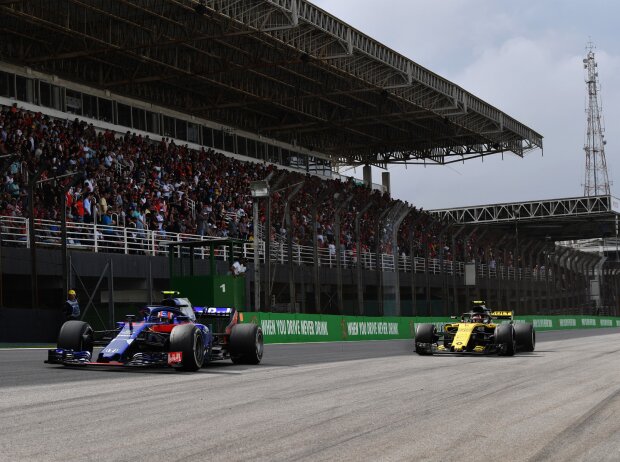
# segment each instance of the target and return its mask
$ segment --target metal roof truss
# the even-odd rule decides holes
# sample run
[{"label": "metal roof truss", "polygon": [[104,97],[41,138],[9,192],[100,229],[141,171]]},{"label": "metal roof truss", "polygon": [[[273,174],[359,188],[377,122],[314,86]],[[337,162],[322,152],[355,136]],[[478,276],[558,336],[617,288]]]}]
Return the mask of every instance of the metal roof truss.
[{"label": "metal roof truss", "polygon": [[520,203],[510,203],[437,210],[429,211],[443,220],[462,224],[475,224],[522,221],[545,219],[587,216],[614,213],[611,196],[594,196],[590,197],[584,197],[535,201]]},{"label": "metal roof truss", "polygon": [[375,165],[383,167],[390,163],[454,163],[497,153],[512,152],[520,156],[531,149],[542,148],[542,136],[487,103],[378,42],[305,0],[206,0],[206,15],[197,14],[195,0],[35,0],[0,2],[0,56],[24,66],[164,106],[330,155],[335,165]]}]

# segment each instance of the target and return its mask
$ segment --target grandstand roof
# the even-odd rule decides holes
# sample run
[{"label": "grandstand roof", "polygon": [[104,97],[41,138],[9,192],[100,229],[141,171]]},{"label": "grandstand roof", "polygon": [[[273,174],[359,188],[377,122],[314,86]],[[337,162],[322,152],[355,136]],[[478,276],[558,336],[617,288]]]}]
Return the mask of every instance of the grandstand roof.
[{"label": "grandstand roof", "polygon": [[0,57],[37,70],[157,104],[330,155],[335,165],[375,165],[383,167],[390,163],[451,163],[503,152],[512,152],[520,156],[531,149],[542,148],[542,136],[484,101],[367,36],[305,0],[206,0],[202,11],[195,0],[129,0],[108,1],[86,0],[0,0]]},{"label": "grandstand roof", "polygon": [[541,200],[517,203],[505,203],[473,206],[449,209],[433,210],[428,212],[443,220],[469,226],[488,227],[509,233],[517,231],[524,236],[539,239],[548,239],[554,241],[563,241],[616,236],[617,221],[620,214],[620,199],[610,196],[587,196],[570,198]]}]

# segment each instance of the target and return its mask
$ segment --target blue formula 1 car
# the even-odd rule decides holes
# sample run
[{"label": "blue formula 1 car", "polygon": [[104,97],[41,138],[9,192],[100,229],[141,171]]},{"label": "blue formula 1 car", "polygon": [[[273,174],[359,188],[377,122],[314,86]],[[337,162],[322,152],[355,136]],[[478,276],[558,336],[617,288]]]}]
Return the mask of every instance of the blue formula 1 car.
[{"label": "blue formula 1 car", "polygon": [[[46,363],[70,366],[131,366],[172,367],[179,370],[195,371],[215,360],[231,359],[236,364],[259,364],[263,355],[263,331],[256,325],[239,323],[241,316],[234,308],[214,307],[192,307],[186,298],[166,298],[161,305],[147,306],[141,310],[143,320],[137,321],[135,316],[128,315],[126,321],[117,323],[117,329],[108,331],[94,331],[88,323],[74,320],[65,322],[61,328],[56,349],[49,350]],[[103,346],[94,362],[92,357],[95,344]]]}]

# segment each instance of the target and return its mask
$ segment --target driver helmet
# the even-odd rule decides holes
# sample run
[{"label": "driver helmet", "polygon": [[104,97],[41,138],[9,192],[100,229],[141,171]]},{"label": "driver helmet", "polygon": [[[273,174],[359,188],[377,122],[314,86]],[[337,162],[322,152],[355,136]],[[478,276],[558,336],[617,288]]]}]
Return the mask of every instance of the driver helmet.
[{"label": "driver helmet", "polygon": [[485,318],[484,314],[476,312],[471,317],[472,322],[480,323],[484,322]]},{"label": "driver helmet", "polygon": [[162,310],[163,311],[159,311],[156,315],[158,320],[164,322],[169,322],[169,323],[173,321],[174,314],[172,311]]}]

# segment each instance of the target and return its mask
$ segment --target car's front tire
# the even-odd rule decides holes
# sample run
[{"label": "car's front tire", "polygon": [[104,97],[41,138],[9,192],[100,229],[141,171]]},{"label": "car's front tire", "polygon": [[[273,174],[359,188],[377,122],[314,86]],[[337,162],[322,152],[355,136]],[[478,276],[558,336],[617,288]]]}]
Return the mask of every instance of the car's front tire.
[{"label": "car's front tire", "polygon": [[[436,343],[438,337],[436,331],[436,326],[433,324],[419,324],[416,329],[415,340],[414,338],[415,346],[415,352],[420,355],[433,355],[432,344]],[[424,346],[418,345],[419,343],[428,344],[429,346]]]},{"label": "car's front tire", "polygon": [[182,352],[182,356],[181,365],[175,368],[179,370],[190,371],[196,371],[202,367],[205,359],[205,349],[203,333],[198,327],[193,324],[189,323],[176,326],[172,329],[170,336],[170,347],[169,351],[174,352],[178,351]]},{"label": "car's front tire", "polygon": [[498,347],[498,354],[502,356],[513,356],[516,350],[515,331],[513,325],[508,323],[504,324],[501,324],[496,327],[494,337],[495,343]]},{"label": "car's front tire", "polygon": [[81,351],[87,351],[92,354],[94,342],[94,331],[88,323],[76,320],[69,320],[63,324],[60,330],[58,338],[58,349],[71,350],[78,352]]}]

